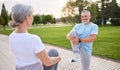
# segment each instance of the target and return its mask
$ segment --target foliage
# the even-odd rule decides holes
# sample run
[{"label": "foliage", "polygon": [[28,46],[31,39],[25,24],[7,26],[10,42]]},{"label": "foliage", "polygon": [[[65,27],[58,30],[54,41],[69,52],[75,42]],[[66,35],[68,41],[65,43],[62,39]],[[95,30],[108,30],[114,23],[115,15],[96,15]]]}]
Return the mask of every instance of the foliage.
[{"label": "foliage", "polygon": [[33,23],[36,24],[41,24],[44,23],[42,24],[52,23],[56,23],[56,22],[55,18],[51,15],[42,15],[36,14],[38,15],[34,15],[34,19]]},{"label": "foliage", "polygon": [[91,13],[91,17],[92,15],[91,21],[96,21],[98,14],[97,16],[98,12],[98,8],[99,9],[97,5],[99,4],[95,3],[91,3],[91,5],[87,8]]},{"label": "foliage", "polygon": [[112,18],[111,21],[112,25],[116,25],[114,26],[120,25],[120,18]]},{"label": "foliage", "polygon": [[106,11],[107,14],[109,11],[109,17],[114,18],[120,18],[120,11],[119,13],[120,9],[120,5],[119,7],[118,4],[117,5],[116,0],[112,0],[112,1],[108,7],[109,8],[106,8],[110,10]]},{"label": "foliage", "polygon": [[[106,24],[106,21],[110,18],[120,18],[120,14],[119,10],[120,12],[120,7],[116,2],[116,0],[111,0],[113,1],[109,0],[102,0],[94,2],[87,2],[87,0],[68,0],[68,3],[67,1],[66,5],[62,10],[62,16],[61,20],[64,22],[78,22],[78,17],[74,17],[76,16],[79,16],[80,19],[80,14],[83,9],[87,9],[91,11],[92,19],[90,19],[94,22],[98,22],[99,26],[100,25]],[[79,21],[80,23],[80,20]]]},{"label": "foliage", "polygon": [[4,23],[4,18],[3,20],[2,16],[0,16],[0,25],[3,25]]},{"label": "foliage", "polygon": [[71,17],[73,16],[62,17],[61,20],[62,22],[66,23],[67,22],[72,23],[73,22],[80,23],[81,21],[79,15],[74,15],[76,16]]},{"label": "foliage", "polygon": [[85,0],[69,0],[66,4],[66,6],[62,9],[63,17],[70,16],[80,15],[78,16],[80,17],[81,12],[83,9],[87,9],[86,8],[89,4],[90,3]]},{"label": "foliage", "polygon": [[94,23],[100,26],[101,26],[101,24],[102,20],[98,18],[94,21],[93,20]]},{"label": "foliage", "polygon": [[49,22],[52,22],[53,18],[51,15],[42,15],[42,20],[43,24],[45,24]]},{"label": "foliage", "polygon": [[5,31],[5,26],[7,25],[9,20],[8,13],[6,10],[4,3],[3,2],[2,7],[1,15],[4,20],[4,23],[2,24],[4,28]]},{"label": "foliage", "polygon": [[40,17],[40,15],[34,15],[34,21],[32,21],[36,24],[40,24],[42,21]]},{"label": "foliage", "polygon": [[62,15],[63,15],[61,19],[62,21],[67,22],[65,21],[70,22],[80,22],[81,20],[80,19],[81,15],[81,11],[84,9],[87,9],[91,11],[92,19],[94,21],[95,21],[97,17],[98,9],[97,3],[91,3],[93,2],[90,3],[86,0],[69,0],[66,4],[66,5],[62,10]]},{"label": "foliage", "polygon": [[53,16],[50,22],[54,24],[56,23],[56,20]]},{"label": "foliage", "polygon": [[98,2],[98,5],[101,5],[97,7],[99,7],[98,18],[100,19],[101,17],[102,23],[106,23],[106,19],[107,20],[110,18],[120,18],[120,11],[119,13],[120,9],[120,5],[119,7],[118,4],[117,5],[116,0],[111,0],[113,1],[109,0],[102,0]]}]

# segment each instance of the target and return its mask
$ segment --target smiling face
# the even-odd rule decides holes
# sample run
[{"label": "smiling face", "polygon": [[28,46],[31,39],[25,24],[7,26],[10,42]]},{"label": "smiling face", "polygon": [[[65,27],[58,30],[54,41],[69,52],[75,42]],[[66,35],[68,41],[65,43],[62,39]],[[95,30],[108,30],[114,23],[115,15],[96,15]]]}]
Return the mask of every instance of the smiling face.
[{"label": "smiling face", "polygon": [[82,11],[81,15],[81,19],[82,23],[86,24],[90,23],[91,16],[89,11]]}]

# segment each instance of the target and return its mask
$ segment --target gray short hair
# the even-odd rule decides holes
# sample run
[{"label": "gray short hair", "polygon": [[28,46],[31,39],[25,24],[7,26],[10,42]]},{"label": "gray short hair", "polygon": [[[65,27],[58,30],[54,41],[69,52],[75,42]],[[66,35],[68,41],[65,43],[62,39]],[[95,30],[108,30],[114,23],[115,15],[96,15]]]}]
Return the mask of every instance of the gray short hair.
[{"label": "gray short hair", "polygon": [[33,9],[30,5],[20,4],[16,4],[16,5],[12,7],[11,15],[12,21],[9,22],[9,25],[12,27],[16,27],[17,26],[25,20],[25,17],[31,15],[33,13]]},{"label": "gray short hair", "polygon": [[91,14],[89,10],[84,10],[80,13],[82,14],[83,13],[87,13],[88,15],[92,15]]}]

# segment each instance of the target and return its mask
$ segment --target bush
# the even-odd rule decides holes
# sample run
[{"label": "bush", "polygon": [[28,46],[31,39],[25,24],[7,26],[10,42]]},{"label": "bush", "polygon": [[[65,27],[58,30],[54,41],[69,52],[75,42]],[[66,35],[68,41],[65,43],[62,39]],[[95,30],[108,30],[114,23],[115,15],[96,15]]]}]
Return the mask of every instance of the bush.
[{"label": "bush", "polygon": [[112,18],[110,22],[113,23],[111,24],[115,26],[120,25],[120,18]]},{"label": "bush", "polygon": [[95,24],[100,25],[101,25],[102,21],[101,19],[95,19],[97,20],[93,21]]}]

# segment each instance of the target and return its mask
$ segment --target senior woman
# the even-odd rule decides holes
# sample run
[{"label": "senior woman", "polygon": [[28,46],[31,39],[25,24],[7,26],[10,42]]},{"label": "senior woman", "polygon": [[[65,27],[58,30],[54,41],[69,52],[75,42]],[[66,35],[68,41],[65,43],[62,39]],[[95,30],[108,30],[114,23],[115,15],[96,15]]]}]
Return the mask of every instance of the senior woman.
[{"label": "senior woman", "polygon": [[28,27],[32,26],[33,20],[33,8],[31,6],[23,4],[16,4],[16,5],[12,7],[11,15],[12,21],[11,21],[7,24],[10,24],[8,25],[15,28],[15,30],[10,34],[9,38],[9,42],[11,50],[13,53],[16,59],[16,70],[57,70],[57,64],[61,59],[61,58],[58,54],[57,50],[53,49],[49,50],[48,53],[47,53],[43,44],[41,40],[38,36],[34,34],[30,34],[28,31]]}]

